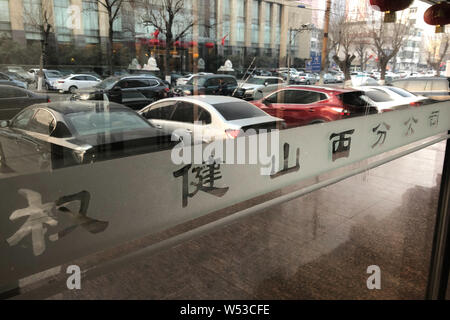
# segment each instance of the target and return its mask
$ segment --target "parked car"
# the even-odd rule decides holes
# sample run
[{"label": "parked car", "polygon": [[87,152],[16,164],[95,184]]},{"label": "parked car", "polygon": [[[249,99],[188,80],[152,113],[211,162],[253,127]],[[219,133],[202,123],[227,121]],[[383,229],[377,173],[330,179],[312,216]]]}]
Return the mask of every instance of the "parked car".
[{"label": "parked car", "polygon": [[8,74],[8,73],[12,73],[16,74],[25,80],[25,82],[30,82],[34,80],[34,76],[29,75],[21,66],[6,66],[2,68],[2,71]]},{"label": "parked car", "polygon": [[192,79],[194,76],[199,75],[211,75],[214,73],[199,72],[201,73],[193,74],[188,74],[182,77],[179,77],[176,81],[176,86],[179,86],[186,85],[188,81]]},{"label": "parked car", "polygon": [[147,121],[129,108],[117,104],[98,101],[94,102],[77,102],[65,101],[45,104],[37,104],[26,108],[9,121],[1,121],[0,126],[0,168],[20,172],[34,172],[43,170],[56,169],[74,165],[84,164],[167,149],[174,146],[176,142],[171,142],[171,136],[155,128]]},{"label": "parked car", "polygon": [[359,90],[350,89],[330,88],[310,86],[289,86],[275,92],[263,99],[252,103],[271,115],[285,120],[288,128],[290,127],[334,121],[346,118],[378,113],[377,108],[367,102],[364,98],[364,93]]},{"label": "parked car", "polygon": [[[406,90],[397,87],[391,86],[363,86],[358,89],[363,90],[369,98],[375,102],[379,111],[399,109],[399,107],[404,106],[417,106],[423,104],[427,98],[423,96],[414,95]],[[391,100],[389,101],[385,95],[387,95]],[[384,101],[374,101],[376,100],[386,100]]]},{"label": "parked car", "polygon": [[376,106],[379,112],[383,112],[387,110],[389,111],[398,108],[403,107],[407,107],[411,104],[402,99],[397,99],[393,97],[388,93],[382,90],[375,86],[362,86],[358,88],[358,89],[364,92],[366,97],[364,98],[370,103]]},{"label": "parked car", "polygon": [[409,91],[414,94],[419,95],[425,96],[433,99],[440,100],[450,100],[450,78],[440,77],[420,77],[416,78],[409,78],[396,80],[392,82],[392,85]]},{"label": "parked car", "polygon": [[0,72],[0,84],[6,85],[10,85],[20,87],[26,89],[27,89],[27,84],[28,83],[17,80],[16,80],[12,77],[6,74],[7,73]]},{"label": "parked car", "polygon": [[324,75],[324,79],[323,80],[324,84],[335,83],[339,82],[338,81],[337,79],[333,74],[329,73],[325,73]]},{"label": "parked car", "polygon": [[309,73],[304,73],[300,72],[302,73],[298,73],[294,81],[296,84],[307,85],[315,84],[316,83],[316,79],[315,76]]},{"label": "parked car", "polygon": [[57,81],[63,77],[62,73],[57,70],[44,70],[45,88],[48,90],[57,90],[56,85]]},{"label": "parked car", "polygon": [[23,89],[18,87],[6,85],[0,85],[0,120],[8,120],[12,118],[19,112],[23,109],[33,104],[40,103],[50,102],[48,95],[37,94],[31,91]]},{"label": "parked car", "polygon": [[55,85],[57,90],[62,93],[66,92],[75,93],[76,89],[81,89],[93,87],[101,81],[100,79],[90,75],[84,74],[77,74],[71,75],[65,77],[58,80]]},{"label": "parked car", "polygon": [[189,97],[177,97],[165,99],[156,102],[142,109],[139,113],[157,127],[168,132],[172,132],[177,129],[182,129],[186,130],[186,134],[193,134],[195,129],[199,134],[192,138],[200,137],[202,141],[195,141],[191,139],[192,142],[197,143],[209,142],[215,139],[220,139],[235,138],[242,134],[249,129],[255,129],[256,132],[261,129],[267,130],[281,128],[284,122],[283,120],[269,115],[253,105],[245,101],[233,97],[215,96],[191,96]]},{"label": "parked car", "polygon": [[159,78],[152,76],[146,76],[139,75],[135,76],[110,77],[90,88],[79,89],[72,95],[71,100],[107,100],[125,105],[133,109],[138,110],[151,103],[157,100],[167,97],[169,92],[168,86]]},{"label": "parked car", "polygon": [[209,74],[205,75],[196,75],[191,78],[186,84],[182,86],[177,86],[174,90],[174,95],[191,95],[195,94],[204,95],[224,95],[229,96],[233,95],[237,97],[243,97],[244,90],[239,88],[237,81],[235,77],[231,75],[219,74]]},{"label": "parked car", "polygon": [[239,87],[245,90],[243,99],[248,100],[257,100],[262,98],[272,92],[282,87],[286,86],[285,82],[282,78],[276,77],[255,76],[247,80],[247,82],[240,84]]}]

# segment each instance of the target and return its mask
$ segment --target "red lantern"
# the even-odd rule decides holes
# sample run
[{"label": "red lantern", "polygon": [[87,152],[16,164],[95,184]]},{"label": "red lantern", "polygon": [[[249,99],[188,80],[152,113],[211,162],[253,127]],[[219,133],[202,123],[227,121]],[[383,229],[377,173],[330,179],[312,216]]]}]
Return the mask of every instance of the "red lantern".
[{"label": "red lantern", "polygon": [[155,46],[159,44],[159,40],[157,39],[152,39],[148,40],[148,43],[151,45]]},{"label": "red lantern", "polygon": [[396,1],[390,0],[370,0],[370,4],[373,9],[379,11],[381,11],[385,13],[385,17],[384,22],[395,22],[396,20],[396,16],[395,11],[400,11],[405,9],[409,7],[413,2],[413,0],[394,0]]},{"label": "red lantern", "polygon": [[189,47],[192,47],[197,46],[197,42],[194,41],[190,41],[188,44]]},{"label": "red lantern", "polygon": [[179,48],[181,46],[181,42],[179,41],[175,41],[174,44],[174,46]]},{"label": "red lantern", "polygon": [[436,25],[436,33],[441,33],[445,31],[443,26],[450,23],[450,3],[440,3],[432,6],[425,11],[424,16],[424,21],[428,24],[432,25]]},{"label": "red lantern", "polygon": [[210,42],[206,42],[208,43],[205,43],[205,47],[209,49],[215,48],[214,47],[214,43]]}]

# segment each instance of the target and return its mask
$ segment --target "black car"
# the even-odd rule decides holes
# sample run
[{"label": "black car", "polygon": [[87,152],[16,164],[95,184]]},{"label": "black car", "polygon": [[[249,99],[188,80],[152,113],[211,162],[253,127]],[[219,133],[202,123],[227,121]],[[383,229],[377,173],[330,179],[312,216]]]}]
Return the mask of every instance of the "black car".
[{"label": "black car", "polygon": [[2,172],[33,172],[61,168],[69,166],[83,164],[163,150],[171,148],[178,142],[171,142],[171,135],[155,127],[131,109],[114,103],[98,101],[84,102],[63,101],[58,102],[34,105],[26,108],[9,121],[1,121],[0,126],[0,167]]},{"label": "black car", "polygon": [[174,94],[179,96],[182,95],[192,95],[196,94],[201,95],[217,95],[234,96],[239,98],[243,97],[244,90],[239,87],[236,78],[231,75],[214,74],[210,75],[196,75],[191,78],[185,85],[179,86],[174,89]]},{"label": "black car", "polygon": [[139,75],[139,76],[110,77],[104,80],[95,86],[90,88],[77,90],[72,96],[70,100],[107,100],[122,104],[135,110],[139,110],[144,107],[153,102],[168,96],[169,90],[168,86],[160,79],[156,77]]},{"label": "black car", "polygon": [[0,120],[7,120],[12,118],[19,112],[23,109],[33,104],[40,103],[50,102],[49,97],[46,95],[37,94],[33,92],[21,88],[8,85],[0,85]]}]

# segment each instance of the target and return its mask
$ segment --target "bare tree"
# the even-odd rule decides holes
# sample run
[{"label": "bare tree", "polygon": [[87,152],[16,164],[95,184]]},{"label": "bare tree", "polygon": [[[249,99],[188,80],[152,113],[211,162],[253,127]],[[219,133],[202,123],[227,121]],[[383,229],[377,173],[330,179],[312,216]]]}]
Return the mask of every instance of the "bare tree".
[{"label": "bare tree", "polygon": [[52,21],[53,21],[53,13],[51,4],[50,0],[42,0],[42,2],[24,1],[24,20],[28,28],[30,28],[34,31],[37,31],[40,35],[41,50],[39,71],[38,75],[38,79],[37,88],[39,91],[43,89],[42,87],[43,83],[43,70],[48,62],[48,49],[50,34],[54,28]]},{"label": "bare tree", "polygon": [[108,17],[108,33],[107,56],[107,60],[109,68],[109,71],[112,76],[113,73],[113,52],[114,30],[114,23],[120,16],[120,11],[123,9],[125,2],[134,2],[131,0],[94,0],[105,9]]},{"label": "bare tree", "polygon": [[403,14],[393,23],[383,23],[381,15],[375,15],[373,12],[371,21],[367,21],[371,27],[370,32],[373,44],[374,50],[378,57],[378,65],[381,73],[380,78],[381,83],[384,83],[385,79],[386,71],[388,64],[398,53],[400,49],[408,40],[412,28],[412,24],[408,17]]},{"label": "bare tree", "polygon": [[427,63],[436,71],[436,75],[440,77],[440,67],[442,62],[447,55],[450,54],[450,33],[442,33],[429,38],[426,51],[427,55]]},{"label": "bare tree", "polygon": [[366,66],[371,57],[369,54],[369,49],[371,45],[369,41],[367,39],[363,38],[365,37],[361,34],[360,33],[355,42],[355,46],[354,49],[356,52],[359,58],[360,62],[360,69],[363,73],[364,72],[366,68]]},{"label": "bare tree", "polygon": [[353,54],[351,49],[355,40],[355,35],[358,24],[347,20],[345,16],[341,16],[339,20],[336,20],[336,27],[332,30],[331,35],[332,42],[335,44],[335,52],[332,58],[344,74],[345,78],[343,82],[351,80],[350,72],[352,61],[357,57]]},{"label": "bare tree", "polygon": [[151,26],[158,30],[161,35],[165,37],[166,45],[164,51],[163,61],[165,75],[169,74],[168,60],[170,48],[178,41],[188,34],[189,31],[191,30],[195,23],[191,14],[187,13],[187,9],[185,5],[186,1],[182,0],[140,0],[144,12],[142,16],[142,23],[145,25]]}]

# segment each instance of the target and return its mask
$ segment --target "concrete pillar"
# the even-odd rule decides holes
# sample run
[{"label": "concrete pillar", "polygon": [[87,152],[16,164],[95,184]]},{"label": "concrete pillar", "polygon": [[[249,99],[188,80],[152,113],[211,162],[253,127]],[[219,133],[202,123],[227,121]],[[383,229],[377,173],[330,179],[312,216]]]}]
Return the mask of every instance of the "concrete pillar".
[{"label": "concrete pillar", "polygon": [[22,45],[26,43],[25,33],[24,26],[23,5],[22,0],[16,0],[14,1],[9,1],[10,20],[12,33],[12,39],[16,42],[22,44]]},{"label": "concrete pillar", "polygon": [[216,8],[216,22],[217,26],[216,30],[217,36],[216,34],[217,45],[220,46],[221,46],[221,41],[224,36],[223,33],[223,28],[222,9],[222,0],[217,0],[216,3],[217,7]]},{"label": "concrete pillar", "polygon": [[245,7],[245,47],[251,47],[251,41],[252,37],[251,30],[251,25],[253,17],[252,16],[252,0],[246,0]]},{"label": "concrete pillar", "polygon": [[280,49],[280,62],[284,64],[286,60],[281,58],[285,58],[287,54],[288,38],[288,30],[289,26],[288,15],[288,6],[282,5],[281,8],[281,22]]},{"label": "concrete pillar", "polygon": [[236,46],[237,36],[237,1],[235,0],[231,0],[230,3],[230,45],[232,46]]},{"label": "concrete pillar", "polygon": [[259,4],[260,8],[259,13],[259,32],[258,45],[261,49],[262,48],[264,47],[264,43],[265,25],[265,20],[266,4],[264,1],[260,1]]},{"label": "concrete pillar", "polygon": [[276,37],[280,36],[276,34],[277,28],[276,30],[278,17],[279,12],[279,8],[278,4],[274,3],[272,5],[271,20],[271,24],[270,31],[271,29],[270,43],[270,47],[273,49],[277,48],[276,47]]}]

